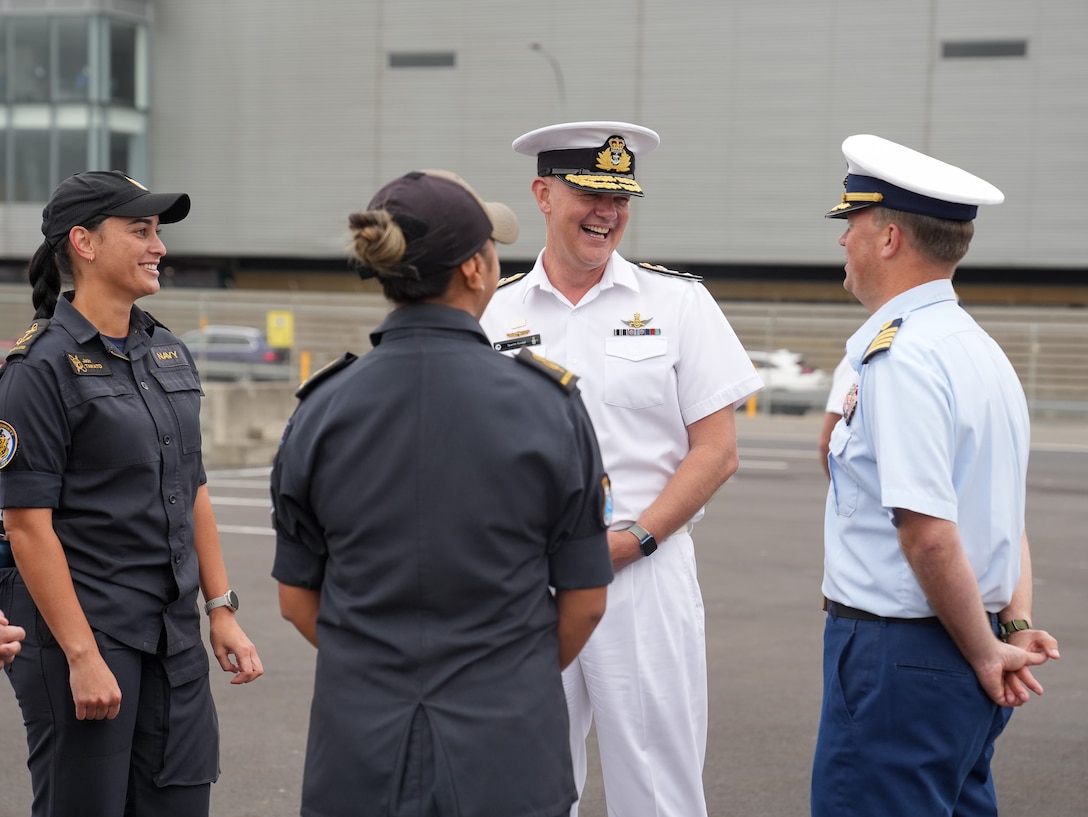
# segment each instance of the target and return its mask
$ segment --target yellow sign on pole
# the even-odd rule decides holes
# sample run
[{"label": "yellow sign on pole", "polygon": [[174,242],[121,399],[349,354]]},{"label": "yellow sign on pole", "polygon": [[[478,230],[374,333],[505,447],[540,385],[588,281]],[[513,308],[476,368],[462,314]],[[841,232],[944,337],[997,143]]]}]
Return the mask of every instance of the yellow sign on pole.
[{"label": "yellow sign on pole", "polygon": [[294,344],[293,312],[285,310],[277,311],[268,311],[266,319],[266,333],[269,344],[275,348],[290,349]]}]

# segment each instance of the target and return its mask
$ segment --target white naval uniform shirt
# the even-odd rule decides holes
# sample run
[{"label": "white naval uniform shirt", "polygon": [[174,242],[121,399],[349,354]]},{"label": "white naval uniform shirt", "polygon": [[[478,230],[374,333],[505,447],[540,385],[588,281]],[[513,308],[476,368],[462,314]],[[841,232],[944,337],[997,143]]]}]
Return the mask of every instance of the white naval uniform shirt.
[{"label": "white naval uniform shirt", "polygon": [[[1024,530],[1026,474],[1030,432],[1026,401],[1017,375],[1002,350],[958,303],[950,281],[940,280],[917,286],[884,304],[847,342],[847,355],[860,377],[856,407],[835,426],[829,447],[831,479],[825,513],[825,568],[822,593],[829,599],[882,616],[915,618],[935,615],[901,550],[891,512],[896,507],[955,522],[988,612],[998,612],[1008,604],[1019,579],[1020,541]],[[881,327],[895,318],[903,318],[889,349],[861,362]]]},{"label": "white naval uniform shirt", "polygon": [[[612,484],[614,526],[632,522],[654,501],[689,450],[687,426],[727,406],[739,406],[763,385],[736,335],[715,300],[700,282],[642,269],[613,253],[601,280],[574,306],[552,286],[542,266],[543,251],[530,274],[497,290],[480,323],[494,345],[520,333],[534,343],[528,349],[578,374],[581,394],[595,427],[604,464]],[[659,333],[634,334],[625,321]]]}]

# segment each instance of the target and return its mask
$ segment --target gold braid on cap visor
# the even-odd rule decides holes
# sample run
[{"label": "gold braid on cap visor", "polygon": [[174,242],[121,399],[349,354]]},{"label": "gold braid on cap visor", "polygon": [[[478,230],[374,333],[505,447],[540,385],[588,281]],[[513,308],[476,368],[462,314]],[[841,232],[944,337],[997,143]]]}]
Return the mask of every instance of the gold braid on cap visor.
[{"label": "gold braid on cap visor", "polygon": [[847,209],[854,203],[858,202],[873,203],[878,203],[882,201],[884,197],[882,193],[877,192],[871,193],[846,193],[844,192],[842,196],[842,202],[838,205],[832,208],[831,212]]},{"label": "gold braid on cap visor", "polygon": [[595,189],[642,194],[642,189],[634,179],[616,176],[565,174],[562,179],[580,187]]}]

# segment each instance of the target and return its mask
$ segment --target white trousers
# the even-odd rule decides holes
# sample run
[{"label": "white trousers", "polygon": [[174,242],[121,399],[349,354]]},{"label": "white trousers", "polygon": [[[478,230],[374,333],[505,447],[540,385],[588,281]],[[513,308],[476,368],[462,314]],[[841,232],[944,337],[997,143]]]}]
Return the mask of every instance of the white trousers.
[{"label": "white trousers", "polygon": [[[621,570],[609,587],[606,613],[576,660],[563,673],[571,730],[571,746],[576,786],[581,797],[587,774],[586,736],[595,722],[609,817],[706,817],[702,775],[706,746],[708,705],[704,608],[698,582],[691,534],[680,533],[663,542],[656,553]],[[571,808],[571,817],[578,817],[578,802]]]}]

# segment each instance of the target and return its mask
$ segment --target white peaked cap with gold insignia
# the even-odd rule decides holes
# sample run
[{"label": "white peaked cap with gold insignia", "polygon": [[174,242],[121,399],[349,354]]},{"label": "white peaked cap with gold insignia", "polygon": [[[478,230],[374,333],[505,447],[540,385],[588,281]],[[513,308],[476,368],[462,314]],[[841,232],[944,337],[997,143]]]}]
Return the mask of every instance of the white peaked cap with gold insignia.
[{"label": "white peaked cap with gold insignia", "polygon": [[655,131],[635,124],[615,121],[587,121],[551,125],[528,132],[513,141],[512,146],[517,153],[537,157],[539,176],[555,176],[572,187],[590,191],[642,196],[644,191],[634,179],[635,158],[652,152],[660,143],[660,137]]},{"label": "white peaked cap with gold insignia", "polygon": [[875,205],[940,218],[965,221],[975,219],[979,205],[994,205],[1004,202],[1004,193],[992,184],[960,168],[881,137],[867,134],[847,137],[842,144],[842,152],[847,161],[848,169],[842,201],[825,215],[831,218],[841,218],[856,210]]}]

